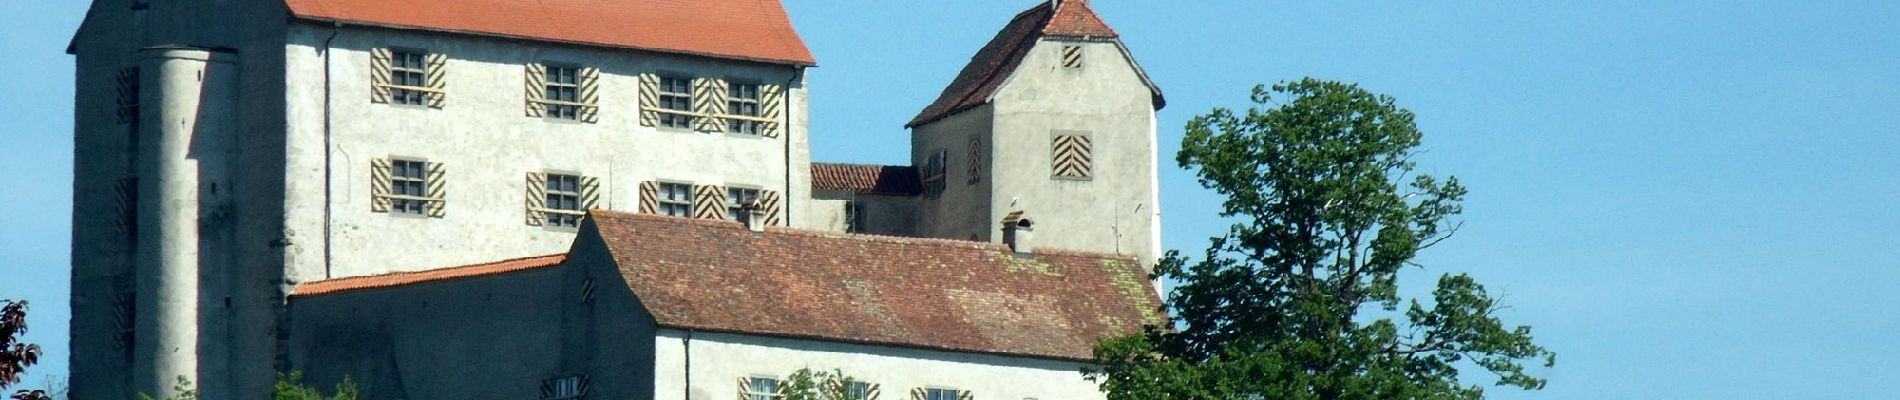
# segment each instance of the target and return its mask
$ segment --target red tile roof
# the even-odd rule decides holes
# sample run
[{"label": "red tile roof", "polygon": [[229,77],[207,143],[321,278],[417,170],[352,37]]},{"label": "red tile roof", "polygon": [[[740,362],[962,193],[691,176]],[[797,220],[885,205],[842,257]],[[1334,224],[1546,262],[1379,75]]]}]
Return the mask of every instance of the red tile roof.
[{"label": "red tile roof", "polygon": [[565,253],[543,256],[514,259],[496,262],[416,272],[410,272],[373,276],[343,278],[305,283],[298,286],[289,294],[293,297],[321,295],[341,292],[380,288],[502,274],[557,266],[566,259]]},{"label": "red tile roof", "polygon": [[662,327],[1069,360],[1087,360],[1098,338],[1140,332],[1144,324],[1160,324],[1159,302],[1142,269],[1130,256],[1039,249],[1033,259],[1019,259],[1003,246],[992,243],[837,234],[775,227],[756,234],[735,223],[596,211],[591,214],[589,228],[600,235],[626,284]]},{"label": "red tile roof", "polygon": [[[1086,0],[1062,0],[1053,5],[1049,2],[1044,2],[1020,13],[1010,22],[987,44],[979,50],[933,103],[924,109],[905,126],[912,128],[988,103],[989,99],[1014,72],[1026,55],[1041,38],[1050,37],[1117,40],[1119,35],[1095,14]],[[1157,109],[1166,103],[1158,87],[1148,80],[1145,73],[1136,65],[1137,72],[1151,89]]]},{"label": "red tile roof", "polygon": [[894,166],[824,163],[812,163],[812,184],[815,189],[845,191],[872,194],[903,195],[915,195],[921,193],[921,185],[916,169],[908,166]]},{"label": "red tile roof", "polygon": [[290,12],[297,18],[399,28],[431,30],[614,47],[630,48],[799,65],[815,65],[813,57],[791,25],[781,4],[774,0],[460,0],[449,3],[430,0],[285,0]]}]

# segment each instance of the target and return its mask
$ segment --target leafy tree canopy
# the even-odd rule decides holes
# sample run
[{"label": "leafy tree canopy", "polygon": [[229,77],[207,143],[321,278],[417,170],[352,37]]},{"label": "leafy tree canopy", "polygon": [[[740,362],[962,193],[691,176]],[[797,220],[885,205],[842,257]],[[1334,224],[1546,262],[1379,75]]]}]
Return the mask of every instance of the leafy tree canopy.
[{"label": "leafy tree canopy", "polygon": [[1105,340],[1095,350],[1099,367],[1085,371],[1114,399],[1480,399],[1484,388],[1459,382],[1459,367],[1475,366],[1495,374],[1497,385],[1540,390],[1546,381],[1525,372],[1525,362],[1554,366],[1554,354],[1533,342],[1528,326],[1506,327],[1495,315],[1504,307],[1469,275],[1442,275],[1427,304],[1398,294],[1399,270],[1415,264],[1414,255],[1454,235],[1466,190],[1455,178],[1438,179],[1415,171],[1414,154],[1422,139],[1411,112],[1396,106],[1394,99],[1353,85],[1311,78],[1253,89],[1253,106],[1242,115],[1221,107],[1189,121],[1177,162],[1198,174],[1200,184],[1225,196],[1220,215],[1241,220],[1226,235],[1213,238],[1203,257],[1193,261],[1172,250],[1159,263],[1156,274],[1179,282],[1166,301],[1174,325],[1150,328],[1147,333]]}]

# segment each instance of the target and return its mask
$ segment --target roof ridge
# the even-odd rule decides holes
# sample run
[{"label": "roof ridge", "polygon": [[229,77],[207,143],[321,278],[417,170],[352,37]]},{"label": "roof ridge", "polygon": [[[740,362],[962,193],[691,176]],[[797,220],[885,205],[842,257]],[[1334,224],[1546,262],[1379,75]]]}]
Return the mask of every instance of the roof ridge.
[{"label": "roof ridge", "polygon": [[[784,226],[772,226],[767,228],[766,233],[830,239],[853,240],[869,240],[886,243],[923,245],[994,250],[1000,252],[1009,252],[1008,247],[1002,243],[946,238],[918,237],[838,232],[820,229]],[[605,216],[611,218],[658,219],[714,227],[731,227],[735,229],[742,229],[743,225],[733,221],[698,219],[601,209],[589,210],[597,216]],[[1035,252],[1063,256],[1133,260],[1135,256],[1130,254],[1100,251],[1063,248],[1039,247]]]},{"label": "roof ridge", "polygon": [[[327,294],[338,292],[411,285],[415,284],[493,275],[554,266],[565,262],[567,253],[513,258],[503,260],[413,271],[401,271],[375,275],[354,276],[307,282],[297,285],[288,296],[292,297]],[[484,268],[495,268],[492,271]]]}]

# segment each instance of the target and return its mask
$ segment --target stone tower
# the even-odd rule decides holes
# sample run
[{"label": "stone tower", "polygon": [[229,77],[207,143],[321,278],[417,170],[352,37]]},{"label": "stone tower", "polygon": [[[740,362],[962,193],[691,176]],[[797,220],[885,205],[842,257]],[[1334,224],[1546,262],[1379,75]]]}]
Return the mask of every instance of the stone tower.
[{"label": "stone tower", "polygon": [[919,236],[1002,241],[1001,219],[1020,210],[1035,222],[1039,246],[1133,254],[1151,269],[1159,250],[1159,227],[1155,112],[1165,104],[1161,93],[1131,56],[1118,34],[1098,17],[1085,0],[1052,0],[1020,13],[974,56],[941,95],[906,126],[912,129],[913,162],[922,178],[923,193],[917,212]]}]

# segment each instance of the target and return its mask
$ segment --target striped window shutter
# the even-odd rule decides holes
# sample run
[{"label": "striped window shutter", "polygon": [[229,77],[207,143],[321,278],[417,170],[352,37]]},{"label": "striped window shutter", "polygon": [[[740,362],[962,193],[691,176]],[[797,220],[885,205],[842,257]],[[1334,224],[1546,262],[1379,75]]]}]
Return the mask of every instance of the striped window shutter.
[{"label": "striped window shutter", "polygon": [[774,226],[780,225],[782,205],[781,197],[779,192],[767,190],[761,190],[758,199],[759,205],[764,211],[766,215],[765,225]]},{"label": "striped window shutter", "polygon": [[721,186],[707,185],[700,185],[695,187],[694,212],[695,218],[700,219],[723,220],[727,219],[727,206],[725,189]]},{"label": "striped window shutter", "polygon": [[439,109],[444,107],[446,92],[445,68],[448,56],[438,53],[431,53],[426,58],[427,86],[435,91],[426,93],[426,103],[428,107]]},{"label": "striped window shutter", "polygon": [[117,333],[114,337],[114,344],[115,350],[126,350],[131,348],[135,336],[136,300],[134,294],[128,291],[119,293],[113,298],[114,325]]},{"label": "striped window shutter", "polygon": [[580,179],[581,188],[580,198],[582,210],[590,210],[598,208],[599,204],[599,181],[598,177],[588,176],[582,176]]},{"label": "striped window shutter", "polygon": [[390,87],[391,83],[392,64],[393,54],[392,50],[387,48],[376,48],[371,50],[371,73],[372,103],[389,103],[392,96]]},{"label": "striped window shutter", "polygon": [[371,212],[384,213],[389,212],[392,203],[389,196],[392,192],[391,167],[390,159],[372,159],[372,165]]},{"label": "striped window shutter", "polygon": [[434,218],[443,218],[445,214],[445,178],[446,168],[442,163],[432,162],[427,164],[425,195],[431,200],[426,203],[426,211],[428,216]]},{"label": "striped window shutter", "polygon": [[1059,178],[1088,179],[1092,177],[1092,145],[1089,137],[1082,135],[1059,135],[1054,138],[1053,155],[1053,175]]},{"label": "striped window shutter", "polygon": [[863,399],[857,399],[860,400],[877,400],[880,395],[880,385],[876,384],[868,384],[867,390],[865,395]]},{"label": "striped window shutter", "polygon": [[525,115],[529,117],[543,117],[545,113],[544,101],[546,93],[545,79],[547,74],[545,65],[537,63],[530,63],[525,66],[525,95],[526,103]]},{"label": "striped window shutter", "polygon": [[723,132],[725,127],[725,121],[718,117],[725,114],[727,103],[727,83],[721,79],[700,78],[695,80],[696,86],[694,96],[696,102],[695,111],[702,115],[697,120],[697,130],[708,132]]},{"label": "striped window shutter", "polygon": [[599,85],[600,71],[596,68],[582,68],[578,71],[579,77],[579,102],[585,104],[579,108],[579,120],[588,123],[597,123],[599,111]]},{"label": "striped window shutter", "polygon": [[781,85],[761,84],[759,88],[760,92],[760,116],[771,121],[763,122],[760,130],[763,137],[776,138],[780,136],[780,122],[782,114],[780,109],[782,104],[786,104],[783,100],[784,91]]},{"label": "striped window shutter", "polygon": [[1083,67],[1083,48],[1078,45],[1066,45],[1062,47],[1063,67],[1073,69],[1079,69]]},{"label": "striped window shutter", "polygon": [[657,214],[659,201],[659,183],[655,181],[647,181],[640,184],[640,198],[639,213],[646,214]]},{"label": "striped window shutter", "polygon": [[138,121],[139,105],[140,101],[139,96],[139,67],[134,67],[121,69],[116,76],[117,96],[117,110],[118,124],[130,124]]},{"label": "striped window shutter", "polygon": [[968,176],[968,183],[973,184],[981,182],[983,148],[981,139],[972,139],[968,147],[968,163],[966,167]]},{"label": "striped window shutter", "polygon": [[967,390],[958,391],[958,400],[973,400],[972,392]]},{"label": "striped window shutter", "polygon": [[136,236],[137,222],[138,177],[124,177],[115,182],[114,189],[118,219],[115,233],[121,237],[130,238]]},{"label": "striped window shutter", "polygon": [[639,75],[639,122],[641,126],[653,127],[658,125],[659,117],[659,102],[661,78],[656,74],[648,73]]},{"label": "striped window shutter", "polygon": [[910,393],[912,400],[926,400],[927,398],[926,389],[919,387],[917,388],[913,388]]},{"label": "striped window shutter", "polygon": [[546,222],[545,204],[546,200],[546,174],[537,172],[528,172],[526,179],[527,186],[526,197],[527,224],[533,226],[543,226]]},{"label": "striped window shutter", "polygon": [[749,400],[751,395],[750,388],[751,383],[749,377],[740,377],[736,379],[738,383],[736,387],[737,388],[738,400]]}]

